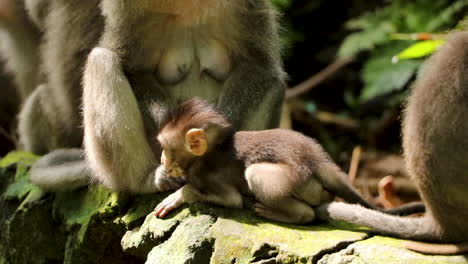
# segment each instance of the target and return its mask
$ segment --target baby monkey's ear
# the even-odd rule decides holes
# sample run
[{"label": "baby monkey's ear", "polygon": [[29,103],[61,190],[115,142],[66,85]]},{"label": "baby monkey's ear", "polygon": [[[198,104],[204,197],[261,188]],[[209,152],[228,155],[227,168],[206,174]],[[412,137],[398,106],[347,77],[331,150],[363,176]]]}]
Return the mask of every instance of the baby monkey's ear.
[{"label": "baby monkey's ear", "polygon": [[197,128],[193,128],[188,131],[185,135],[185,146],[187,150],[191,153],[196,156],[202,156],[207,152],[208,148],[208,144],[206,135],[204,129]]}]

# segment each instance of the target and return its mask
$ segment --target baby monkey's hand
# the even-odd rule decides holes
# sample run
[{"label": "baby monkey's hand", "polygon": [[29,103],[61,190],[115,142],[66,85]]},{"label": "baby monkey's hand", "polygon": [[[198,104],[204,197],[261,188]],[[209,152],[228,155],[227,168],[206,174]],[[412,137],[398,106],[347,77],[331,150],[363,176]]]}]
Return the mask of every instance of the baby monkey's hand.
[{"label": "baby monkey's hand", "polygon": [[184,201],[181,189],[179,189],[179,190],[165,198],[162,202],[158,204],[154,211],[154,215],[159,218],[163,218],[164,217],[171,211],[177,208],[182,205],[185,201]]},{"label": "baby monkey's hand", "polygon": [[157,169],[155,173],[155,184],[158,190],[162,192],[174,190],[178,189],[183,186],[184,182],[184,181],[183,177],[174,177],[165,169],[163,165],[160,165]]}]

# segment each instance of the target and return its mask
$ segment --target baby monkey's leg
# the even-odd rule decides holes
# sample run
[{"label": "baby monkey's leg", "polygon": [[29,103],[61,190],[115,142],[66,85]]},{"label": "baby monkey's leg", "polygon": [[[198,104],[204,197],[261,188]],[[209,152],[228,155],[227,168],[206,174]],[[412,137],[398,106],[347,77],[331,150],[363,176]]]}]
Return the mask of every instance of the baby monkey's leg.
[{"label": "baby monkey's leg", "polygon": [[264,217],[273,220],[286,223],[299,224],[303,224],[312,222],[315,218],[315,213],[313,208],[307,204],[299,200],[292,197],[286,197],[280,200],[264,202],[255,204],[254,207],[255,212]]},{"label": "baby monkey's leg", "polygon": [[307,223],[315,220],[315,213],[312,207],[306,203],[293,197],[294,187],[297,180],[290,165],[270,163],[259,163],[250,165],[246,170],[245,174],[249,188],[260,202],[254,205],[255,211],[260,215],[266,218],[287,223]]}]

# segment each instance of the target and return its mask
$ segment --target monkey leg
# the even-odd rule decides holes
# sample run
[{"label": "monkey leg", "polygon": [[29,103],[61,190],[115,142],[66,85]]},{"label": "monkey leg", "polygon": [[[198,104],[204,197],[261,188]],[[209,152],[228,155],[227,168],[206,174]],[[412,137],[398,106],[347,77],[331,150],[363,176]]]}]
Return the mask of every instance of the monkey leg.
[{"label": "monkey leg", "polygon": [[[24,104],[19,115],[18,129],[20,140],[20,148],[36,154],[43,154],[48,153],[36,162],[32,167],[30,171],[30,178],[33,183],[46,190],[52,190],[61,191],[74,189],[88,184],[90,179],[87,172],[81,149],[77,148],[63,149],[59,148],[78,146],[80,145],[72,139],[73,137],[66,135],[54,121],[54,119],[48,115],[48,111],[45,106],[49,103],[47,96],[47,87],[45,84],[38,87],[28,98]],[[51,152],[48,151],[59,149]]]},{"label": "monkey leg", "polygon": [[33,153],[41,155],[47,153],[56,145],[57,139],[56,135],[59,131],[53,131],[52,126],[46,114],[44,107],[47,103],[44,97],[46,88],[46,85],[41,85],[29,96],[23,105],[19,115],[18,125],[19,141],[20,148]]},{"label": "monkey leg", "polygon": [[1,57],[5,60],[7,69],[13,73],[15,84],[17,88],[18,94],[23,101],[31,94],[38,84],[39,76],[39,32],[31,23],[28,18],[22,1],[12,0],[0,0],[0,39],[1,37],[0,49]]},{"label": "monkey leg", "polygon": [[260,215],[266,218],[287,223],[307,223],[315,220],[315,213],[313,208],[308,204],[300,200],[293,197],[294,187],[294,180],[291,175],[293,172],[290,165],[270,163],[257,163],[249,166],[246,170],[245,174],[249,188],[260,202],[254,205],[255,211]]},{"label": "monkey leg", "polygon": [[287,197],[280,200],[274,201],[267,201],[267,203],[257,203],[253,206],[256,213],[268,219],[286,223],[299,224],[303,224],[312,222],[315,218],[315,213],[313,208],[309,205],[299,200],[292,197]]},{"label": "monkey leg", "polygon": [[110,50],[103,48],[94,48],[88,58],[83,79],[83,107],[85,136],[84,141],[85,154],[94,177],[111,189],[141,193],[158,191],[154,183],[155,171],[158,163],[147,140],[145,132],[141,113],[138,107],[138,103],[130,85],[124,73],[118,56]]}]

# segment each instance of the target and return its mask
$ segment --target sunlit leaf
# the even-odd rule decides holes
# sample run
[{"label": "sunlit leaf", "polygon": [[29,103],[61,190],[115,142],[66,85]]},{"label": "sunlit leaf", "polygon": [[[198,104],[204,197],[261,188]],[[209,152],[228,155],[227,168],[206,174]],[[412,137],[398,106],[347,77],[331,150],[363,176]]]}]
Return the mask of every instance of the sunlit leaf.
[{"label": "sunlit leaf", "polygon": [[378,45],[387,42],[389,39],[389,33],[395,32],[395,28],[389,23],[384,22],[374,29],[370,30],[366,30],[349,35],[344,41],[340,47],[337,55],[341,58],[345,58],[354,56],[358,53],[364,51],[372,50]]},{"label": "sunlit leaf", "polygon": [[395,56],[392,60],[394,63],[400,60],[411,59],[422,58],[430,55],[436,51],[439,46],[445,42],[445,40],[427,40],[425,41],[417,42],[404,50]]}]

